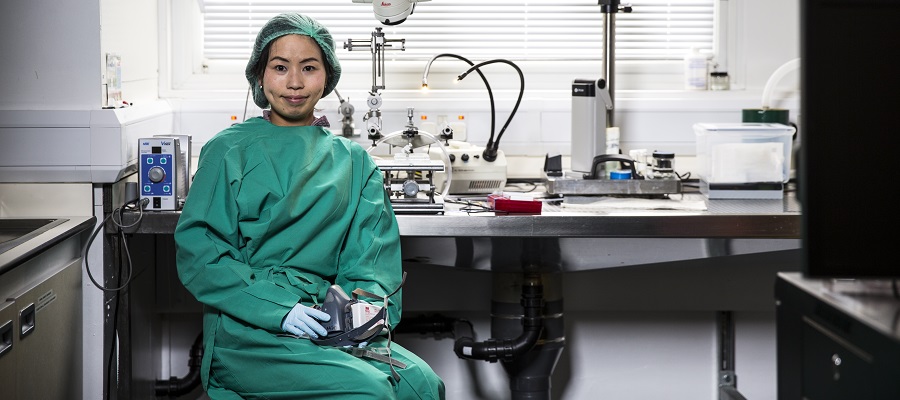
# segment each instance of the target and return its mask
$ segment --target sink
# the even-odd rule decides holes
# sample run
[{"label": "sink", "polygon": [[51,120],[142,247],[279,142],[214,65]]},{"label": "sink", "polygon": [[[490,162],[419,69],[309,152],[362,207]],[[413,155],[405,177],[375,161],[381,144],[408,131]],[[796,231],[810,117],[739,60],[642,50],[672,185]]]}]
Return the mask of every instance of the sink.
[{"label": "sink", "polygon": [[58,225],[64,223],[67,219],[27,218],[0,218],[0,254],[1,254],[45,232]]}]

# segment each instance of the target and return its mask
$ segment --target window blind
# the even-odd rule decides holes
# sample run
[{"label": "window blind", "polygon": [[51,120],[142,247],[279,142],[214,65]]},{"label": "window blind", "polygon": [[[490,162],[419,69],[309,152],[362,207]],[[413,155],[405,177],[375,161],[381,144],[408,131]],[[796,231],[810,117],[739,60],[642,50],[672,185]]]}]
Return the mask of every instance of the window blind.
[{"label": "window blind", "polygon": [[[342,60],[371,60],[369,51],[349,51],[343,47],[348,40],[368,40],[376,27],[381,27],[386,39],[405,39],[405,51],[388,51],[387,57],[393,60],[425,61],[437,54],[449,52],[476,58],[503,58],[519,61],[535,60],[554,61],[600,60],[602,56],[603,30],[603,14],[597,0],[551,0],[535,1],[513,0],[433,0],[416,4],[413,14],[400,25],[384,26],[375,19],[371,4],[353,3],[349,0],[198,0],[203,18],[203,54],[207,60],[246,60],[258,31],[265,22],[279,13],[294,11],[308,15],[318,20],[330,30],[335,40],[338,54]],[[715,0],[634,0],[632,13],[615,13],[616,42],[615,53],[617,60],[680,60],[690,48],[695,47],[706,53],[713,52],[715,27]]]}]

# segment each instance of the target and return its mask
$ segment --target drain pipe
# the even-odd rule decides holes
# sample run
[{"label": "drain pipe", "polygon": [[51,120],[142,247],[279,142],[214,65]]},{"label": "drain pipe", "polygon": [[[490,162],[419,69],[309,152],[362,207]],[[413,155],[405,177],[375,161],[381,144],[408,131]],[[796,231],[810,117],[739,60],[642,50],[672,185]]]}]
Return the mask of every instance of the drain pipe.
[{"label": "drain pipe", "polygon": [[[455,338],[454,351],[460,358],[483,360],[493,362],[500,361],[509,378],[509,384],[513,400],[550,400],[551,375],[565,346],[563,307],[561,295],[561,280],[557,274],[532,274],[494,273],[494,298],[492,302],[492,338],[482,342],[476,342],[472,323],[466,320],[449,318],[439,315],[411,317],[404,317],[395,330],[396,333],[406,333],[433,334],[437,340],[446,337]],[[515,303],[515,288],[521,282],[520,301]],[[544,293],[546,280],[548,293]]]},{"label": "drain pipe", "polygon": [[188,373],[183,378],[172,377],[167,380],[157,380],[155,384],[155,393],[157,397],[166,397],[173,398],[185,395],[189,393],[199,386],[201,382],[200,375],[200,369],[203,352],[202,340],[203,334],[201,330],[190,350],[189,367]]},{"label": "drain pipe", "polygon": [[405,317],[395,330],[396,333],[434,334],[435,339],[448,338],[455,338],[454,351],[458,357],[466,359],[483,360],[491,362],[504,361],[510,361],[522,355],[534,347],[540,337],[542,329],[543,288],[538,277],[529,279],[522,285],[521,304],[524,308],[524,316],[522,320],[522,331],[518,338],[510,339],[489,339],[482,342],[476,342],[473,326],[470,321],[463,319],[454,319],[439,315],[412,317]]},{"label": "drain pipe", "polygon": [[522,333],[515,339],[489,339],[483,342],[476,342],[473,334],[457,336],[454,348],[455,353],[461,358],[483,360],[491,362],[504,361],[511,361],[532,349],[540,337],[543,327],[543,288],[539,275],[529,275],[522,284],[521,303],[523,308]]}]

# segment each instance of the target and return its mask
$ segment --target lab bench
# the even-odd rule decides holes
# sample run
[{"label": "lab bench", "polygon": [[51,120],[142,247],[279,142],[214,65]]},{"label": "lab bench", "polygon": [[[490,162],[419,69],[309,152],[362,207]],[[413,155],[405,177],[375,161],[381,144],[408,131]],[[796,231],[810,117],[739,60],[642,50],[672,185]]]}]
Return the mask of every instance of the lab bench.
[{"label": "lab bench", "polygon": [[[771,200],[709,200],[699,193],[678,194],[687,200],[707,202],[707,211],[657,210],[613,210],[589,212],[563,211],[556,207],[537,215],[497,215],[485,213],[467,213],[449,205],[445,214],[425,215],[396,215],[401,237],[481,237],[608,238],[713,238],[800,239],[800,207],[794,194],[790,191],[783,199]],[[181,212],[144,212],[140,224],[125,232],[139,234],[173,234]]]},{"label": "lab bench", "polygon": [[[798,250],[801,230],[800,206],[793,192],[787,192],[782,200],[708,200],[700,193],[686,193],[677,197],[687,201],[703,201],[707,205],[704,211],[664,210],[631,210],[613,209],[593,212],[571,211],[546,203],[540,215],[496,215],[492,213],[467,213],[455,204],[448,204],[444,215],[397,215],[403,250],[404,268],[408,270],[421,265],[490,272],[494,280],[500,279],[509,291],[492,294],[493,313],[515,313],[520,304],[516,291],[524,280],[535,278],[544,285],[544,302],[548,316],[541,346],[553,354],[529,356],[529,363],[541,357],[550,358],[547,379],[565,343],[562,321],[562,290],[559,277],[561,273],[751,253]],[[162,289],[153,281],[161,279],[177,282],[174,265],[174,243],[172,237],[180,215],[179,211],[143,212],[139,224],[125,230],[133,244],[132,258],[143,258],[146,262],[136,266],[135,273],[145,277],[133,282],[134,287],[119,297],[119,315],[145,314],[154,309],[176,307],[170,303],[189,296],[169,288],[165,294],[152,293]],[[137,398],[152,392],[153,376],[135,376],[147,372],[134,369],[131,365],[147,365],[147,349],[132,349],[129,343],[153,345],[154,339],[147,336],[145,322],[132,318],[118,320],[120,345],[119,397]],[[721,372],[719,399],[741,399],[733,385],[733,328],[730,311],[721,311],[717,328],[723,351],[719,352]],[[126,260],[117,235],[108,235],[105,245],[113,251],[105,252],[107,273],[115,275]],[[705,242],[702,250],[663,251],[659,243],[673,241]],[[503,329],[491,329],[495,335],[516,335],[517,323]],[[127,213],[122,225],[129,225],[139,214]],[[117,226],[107,224],[108,232],[116,232]],[[544,387],[538,384],[537,392],[540,399]]]}]

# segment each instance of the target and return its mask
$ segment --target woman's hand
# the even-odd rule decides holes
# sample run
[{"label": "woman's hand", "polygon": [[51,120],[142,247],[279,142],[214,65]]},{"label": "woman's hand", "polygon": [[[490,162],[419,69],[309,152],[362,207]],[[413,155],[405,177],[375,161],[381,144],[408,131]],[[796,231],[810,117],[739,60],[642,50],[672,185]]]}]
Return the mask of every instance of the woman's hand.
[{"label": "woman's hand", "polygon": [[326,322],[330,320],[330,316],[323,311],[302,305],[298,302],[286,316],[282,324],[282,330],[298,336],[307,336],[311,338],[316,338],[327,335],[327,331],[318,321],[324,321]]}]

